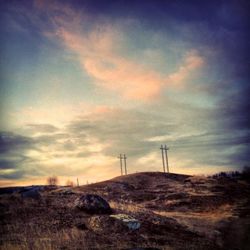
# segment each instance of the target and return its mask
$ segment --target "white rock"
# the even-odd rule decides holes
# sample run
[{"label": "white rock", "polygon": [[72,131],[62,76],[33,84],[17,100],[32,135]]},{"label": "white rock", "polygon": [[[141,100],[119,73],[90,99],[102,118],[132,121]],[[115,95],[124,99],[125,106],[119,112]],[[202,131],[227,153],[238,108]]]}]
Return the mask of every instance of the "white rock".
[{"label": "white rock", "polygon": [[139,229],[141,224],[140,223],[138,220],[128,215],[124,214],[117,214],[115,215],[110,215],[110,217],[118,220],[125,224],[129,229],[134,230]]}]

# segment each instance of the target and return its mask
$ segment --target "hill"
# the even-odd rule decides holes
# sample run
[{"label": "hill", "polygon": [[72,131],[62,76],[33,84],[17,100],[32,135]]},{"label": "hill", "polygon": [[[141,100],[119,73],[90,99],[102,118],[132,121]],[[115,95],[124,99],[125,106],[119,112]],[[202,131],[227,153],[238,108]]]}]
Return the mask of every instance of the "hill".
[{"label": "hill", "polygon": [[[117,177],[110,180],[83,186],[71,188],[60,187],[51,189],[47,188],[40,190],[41,199],[27,199],[22,197],[19,192],[12,194],[4,194],[0,195],[1,227],[1,249],[51,249],[247,249],[250,243],[249,238],[250,226],[249,214],[250,208],[249,193],[249,183],[239,179],[229,178],[213,178],[155,172],[146,172]],[[83,194],[96,194],[104,198],[110,205],[114,214],[125,214],[137,219],[141,225],[138,230],[131,230],[118,227],[114,224],[108,222],[109,215],[91,215],[74,208],[75,200]],[[101,222],[101,230],[96,230],[88,224],[94,216]]]}]

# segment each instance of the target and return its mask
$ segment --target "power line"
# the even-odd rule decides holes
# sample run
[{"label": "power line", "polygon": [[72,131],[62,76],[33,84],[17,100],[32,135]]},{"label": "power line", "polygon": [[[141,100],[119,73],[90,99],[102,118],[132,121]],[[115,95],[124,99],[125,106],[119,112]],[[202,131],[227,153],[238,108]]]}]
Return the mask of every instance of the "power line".
[{"label": "power line", "polygon": [[[249,144],[250,142],[250,137],[245,137],[225,138],[208,140],[192,141],[188,142],[182,141],[172,142],[174,143],[170,144],[171,148],[185,148],[200,147],[217,146],[215,145],[221,146],[240,145]],[[167,173],[170,173],[169,169],[168,154],[167,152],[169,149],[165,143],[164,148],[162,144],[160,148],[161,150],[162,158],[163,170],[165,174],[166,172],[166,167],[167,169]],[[124,174],[127,175],[127,161],[126,163],[127,158],[125,154],[119,154],[121,155],[117,158],[121,160],[120,161],[121,175],[123,175],[123,159],[124,161]],[[144,148],[148,148],[155,144],[155,141],[153,144],[151,143],[144,145]],[[134,148],[137,149],[139,148]],[[165,150],[165,155],[164,153]]]},{"label": "power line", "polygon": [[204,146],[223,145],[240,145],[249,144],[250,142],[250,137],[238,137],[234,138],[230,138],[218,139],[208,140],[193,141],[191,142],[179,141],[171,143],[170,143],[172,147],[177,148],[187,147]]},{"label": "power line", "polygon": [[[181,139],[177,141],[169,141],[169,146],[176,148],[182,147],[199,146],[227,145],[242,145],[249,144],[250,142],[250,137],[237,137],[233,138],[216,139],[208,140],[203,140],[195,141],[190,138],[190,141],[186,141]],[[159,143],[159,141],[149,141],[151,142],[146,141],[146,144],[143,145],[143,148],[149,148],[153,147],[156,143]],[[130,147],[130,149],[136,150],[139,147]]]},{"label": "power line", "polygon": [[231,146],[242,145],[249,144],[250,142],[234,142],[224,141],[220,141],[216,142],[205,142],[189,143],[179,143],[182,145],[175,144],[171,144],[171,147],[175,148],[179,148],[198,147],[221,146]]}]

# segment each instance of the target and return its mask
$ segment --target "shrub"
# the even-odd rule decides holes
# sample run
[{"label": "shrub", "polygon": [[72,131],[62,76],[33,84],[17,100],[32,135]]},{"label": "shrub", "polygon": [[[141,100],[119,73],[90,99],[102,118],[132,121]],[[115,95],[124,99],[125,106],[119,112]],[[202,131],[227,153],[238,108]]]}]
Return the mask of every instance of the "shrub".
[{"label": "shrub", "polygon": [[57,186],[58,184],[58,178],[55,176],[50,176],[52,177],[48,177],[47,180],[47,184],[51,186]]}]

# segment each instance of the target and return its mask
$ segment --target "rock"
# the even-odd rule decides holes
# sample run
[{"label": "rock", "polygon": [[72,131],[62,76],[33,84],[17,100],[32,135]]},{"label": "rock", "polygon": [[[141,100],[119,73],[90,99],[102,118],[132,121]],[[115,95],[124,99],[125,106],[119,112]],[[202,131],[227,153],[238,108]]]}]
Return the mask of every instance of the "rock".
[{"label": "rock", "polygon": [[111,233],[114,232],[125,232],[129,230],[135,230],[139,228],[141,223],[137,220],[128,215],[124,214],[118,214],[116,215],[109,215],[111,216],[105,215],[101,215],[93,216],[89,218],[87,224],[88,228],[96,232],[107,232],[107,231]]},{"label": "rock", "polygon": [[93,231],[99,233],[105,233],[110,232],[108,233],[119,232],[126,232],[127,230],[126,226],[124,224],[117,220],[107,215],[97,215],[89,218],[87,222],[87,227]]},{"label": "rock", "polygon": [[75,207],[90,214],[108,214],[112,212],[108,202],[101,197],[97,195],[91,194],[87,194],[82,196],[75,201]]},{"label": "rock", "polygon": [[110,215],[110,217],[115,219],[121,222],[129,228],[129,229],[134,230],[139,229],[141,224],[140,223],[138,220],[128,215],[124,214],[119,214],[115,215]]},{"label": "rock", "polygon": [[24,198],[40,199],[41,199],[41,195],[38,190],[39,189],[31,189],[27,191],[21,193],[21,197]]}]

